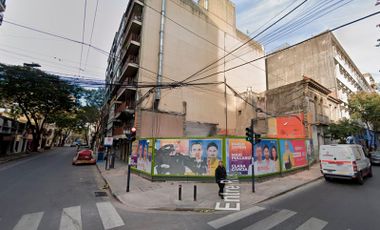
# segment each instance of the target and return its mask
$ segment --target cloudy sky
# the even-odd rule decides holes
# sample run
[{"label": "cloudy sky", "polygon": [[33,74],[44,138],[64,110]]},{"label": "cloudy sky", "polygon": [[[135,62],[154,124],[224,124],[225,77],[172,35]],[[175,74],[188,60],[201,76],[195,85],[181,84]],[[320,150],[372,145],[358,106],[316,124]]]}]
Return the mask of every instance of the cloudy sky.
[{"label": "cloudy sky", "polygon": [[[42,65],[42,69],[60,74],[77,75],[93,79],[104,79],[107,60],[107,56],[93,49],[83,48],[82,61],[80,61],[82,45],[44,35],[4,22],[0,29],[0,62],[10,64],[18,64],[35,62]],[[266,53],[286,44],[293,44],[337,26],[380,10],[380,6],[375,6],[376,0],[310,0],[266,33],[256,38],[265,45]],[[7,0],[7,8],[5,13],[4,20],[71,38],[78,41],[82,41],[82,24],[84,16],[84,0]],[[334,33],[362,72],[369,72],[380,82],[380,47],[375,47],[380,36],[380,27],[375,26],[380,23],[380,14],[368,19],[339,30]],[[98,0],[98,6],[94,26],[93,25],[97,0],[88,0],[87,7],[84,41],[109,52],[114,35],[118,28],[121,16],[127,5],[128,0]],[[254,36],[266,27],[305,0],[231,0],[236,4],[238,29]],[[82,70],[78,71],[80,65]],[[91,40],[92,27],[93,35]]]}]

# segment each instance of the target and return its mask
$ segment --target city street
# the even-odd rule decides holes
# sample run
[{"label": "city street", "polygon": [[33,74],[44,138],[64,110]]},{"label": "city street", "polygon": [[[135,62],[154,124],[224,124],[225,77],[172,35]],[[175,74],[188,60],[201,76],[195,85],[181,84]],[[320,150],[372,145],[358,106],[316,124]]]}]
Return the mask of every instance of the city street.
[{"label": "city street", "polygon": [[[0,165],[0,229],[4,230],[11,229],[25,230],[44,229],[81,229],[71,227],[76,226],[83,226],[84,229],[103,229],[103,223],[106,226],[120,226],[124,224],[107,197],[95,197],[95,191],[101,191],[104,183],[98,175],[96,166],[92,165],[76,166],[72,166],[71,161],[75,152],[75,148],[57,148],[32,157]],[[110,218],[107,220],[102,218]]]},{"label": "city street", "polygon": [[108,195],[104,197],[96,197],[94,192],[101,191],[104,184],[95,166],[71,166],[71,159],[75,152],[75,148],[57,148],[50,151],[28,158],[0,165],[0,179],[2,183],[0,190],[0,229],[34,230],[67,229],[234,229],[336,229],[377,229],[380,224],[380,219],[376,217],[380,211],[380,202],[377,198],[380,187],[380,167],[373,166],[374,177],[366,180],[362,187],[353,182],[341,181],[327,182],[320,180],[300,188],[294,191],[239,212],[213,212],[209,213],[187,212],[143,211],[134,211],[121,204]]}]

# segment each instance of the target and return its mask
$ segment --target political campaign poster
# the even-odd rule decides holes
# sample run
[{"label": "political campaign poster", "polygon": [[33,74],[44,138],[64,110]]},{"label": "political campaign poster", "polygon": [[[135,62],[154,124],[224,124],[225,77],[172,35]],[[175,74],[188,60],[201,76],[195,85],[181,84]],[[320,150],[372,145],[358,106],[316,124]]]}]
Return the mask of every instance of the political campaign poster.
[{"label": "political campaign poster", "polygon": [[222,139],[158,139],[155,144],[156,152],[154,170],[154,174],[157,175],[204,176],[213,176],[219,160],[222,158]]},{"label": "political campaign poster", "polygon": [[148,173],[150,174],[151,173],[152,153],[152,145],[151,140],[145,139],[144,140],[140,140],[138,141],[137,150],[137,160],[136,158],[137,169]]},{"label": "political campaign poster", "polygon": [[[254,156],[253,160],[254,170],[255,175],[262,175],[267,174],[276,173],[280,171],[280,167],[278,149],[277,140],[265,139],[263,139],[263,140],[254,146]],[[252,163],[249,168],[248,175],[252,175]]]},{"label": "political campaign poster", "polygon": [[251,163],[252,156],[251,147],[251,143],[246,141],[245,139],[227,139],[226,150],[227,161],[226,164],[227,165],[226,169],[228,174],[231,175],[237,174],[240,175],[248,175],[248,170]]},{"label": "political campaign poster", "polygon": [[286,171],[289,170],[307,165],[307,157],[305,140],[280,140],[280,144],[282,163],[282,170]]}]

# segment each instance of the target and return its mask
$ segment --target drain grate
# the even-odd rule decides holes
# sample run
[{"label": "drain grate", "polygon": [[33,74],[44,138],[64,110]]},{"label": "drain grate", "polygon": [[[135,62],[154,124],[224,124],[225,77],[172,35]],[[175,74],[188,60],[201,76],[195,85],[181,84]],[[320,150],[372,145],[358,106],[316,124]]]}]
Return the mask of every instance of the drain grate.
[{"label": "drain grate", "polygon": [[95,193],[95,197],[103,197],[107,196],[107,193],[106,192],[98,191],[96,192]]}]

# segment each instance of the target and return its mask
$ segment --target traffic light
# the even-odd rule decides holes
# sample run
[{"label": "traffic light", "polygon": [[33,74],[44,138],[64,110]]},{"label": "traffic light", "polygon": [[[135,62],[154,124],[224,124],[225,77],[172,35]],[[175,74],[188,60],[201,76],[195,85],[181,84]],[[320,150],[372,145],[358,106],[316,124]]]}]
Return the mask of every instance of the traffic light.
[{"label": "traffic light", "polygon": [[134,127],[129,130],[126,130],[125,133],[127,140],[128,141],[132,142],[136,140],[136,133],[137,129]]},{"label": "traffic light", "polygon": [[257,144],[261,142],[261,134],[259,134],[255,133],[254,136],[254,143]]},{"label": "traffic light", "polygon": [[253,129],[251,127],[247,127],[246,130],[246,139],[247,141],[252,143],[253,141],[254,134],[253,133]]}]

